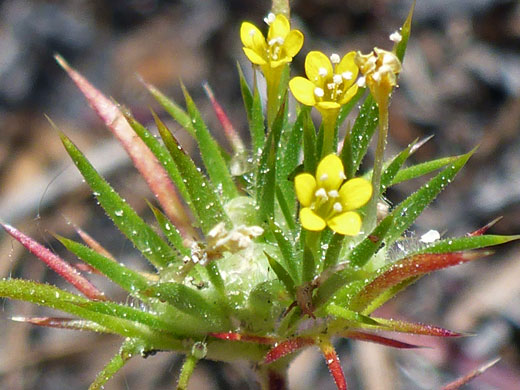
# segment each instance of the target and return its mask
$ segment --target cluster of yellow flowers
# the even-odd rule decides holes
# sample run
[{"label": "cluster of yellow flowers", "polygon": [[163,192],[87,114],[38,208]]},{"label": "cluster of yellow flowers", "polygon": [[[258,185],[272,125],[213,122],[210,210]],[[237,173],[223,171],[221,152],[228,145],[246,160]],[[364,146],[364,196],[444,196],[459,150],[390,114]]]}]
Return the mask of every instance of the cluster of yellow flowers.
[{"label": "cluster of yellow flowers", "polygon": [[[290,80],[289,87],[296,100],[305,105],[314,107],[321,113],[324,129],[324,143],[321,160],[317,168],[315,176],[310,173],[303,173],[295,176],[295,188],[298,199],[302,206],[300,213],[300,222],[305,229],[312,231],[320,231],[328,227],[338,234],[356,236],[361,230],[361,218],[355,210],[365,205],[372,196],[372,184],[361,178],[356,178],[346,181],[343,164],[332,148],[332,140],[340,108],[351,100],[360,87],[367,86],[379,106],[387,105],[389,96],[396,85],[397,75],[401,70],[400,61],[393,52],[376,48],[367,55],[352,51],[341,57],[335,53],[329,57],[320,51],[312,51],[307,54],[305,61],[305,69],[306,77],[297,76]],[[288,19],[282,14],[275,15],[271,13],[264,19],[269,26],[267,40],[256,26],[248,22],[242,23],[240,32],[244,53],[251,62],[260,68],[266,80],[269,100],[271,91],[278,86],[280,75],[285,65],[290,63],[303,46],[304,37],[300,31],[291,29]]]}]

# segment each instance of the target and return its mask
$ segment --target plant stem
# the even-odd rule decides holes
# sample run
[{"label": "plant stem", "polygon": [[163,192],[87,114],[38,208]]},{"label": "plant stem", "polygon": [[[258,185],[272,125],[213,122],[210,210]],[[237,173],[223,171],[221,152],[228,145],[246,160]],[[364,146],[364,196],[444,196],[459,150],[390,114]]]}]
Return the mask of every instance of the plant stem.
[{"label": "plant stem", "polygon": [[192,355],[187,355],[184,363],[183,364],[176,390],[187,390],[189,380],[192,374],[199,359]]},{"label": "plant stem", "polygon": [[322,110],[323,130],[323,141],[321,153],[321,159],[331,153],[337,153],[334,149],[334,144],[336,127],[336,123],[339,110]]},{"label": "plant stem", "polygon": [[273,0],[272,2],[272,6],[271,10],[275,15],[278,14],[282,14],[287,17],[288,20],[290,17],[290,9],[289,0]]},{"label": "plant stem", "polygon": [[264,75],[266,76],[267,92],[267,124],[270,129],[278,112],[280,105],[279,86],[281,79],[282,72],[283,66],[278,68],[271,68],[267,71],[264,70]]},{"label": "plant stem", "polygon": [[367,213],[365,220],[365,231],[371,231],[376,226],[377,220],[377,205],[381,191],[381,182],[382,170],[387,139],[388,129],[388,99],[385,103],[378,104],[379,110],[379,130],[377,146],[376,148],[374,165],[372,179],[373,194],[368,206]]}]

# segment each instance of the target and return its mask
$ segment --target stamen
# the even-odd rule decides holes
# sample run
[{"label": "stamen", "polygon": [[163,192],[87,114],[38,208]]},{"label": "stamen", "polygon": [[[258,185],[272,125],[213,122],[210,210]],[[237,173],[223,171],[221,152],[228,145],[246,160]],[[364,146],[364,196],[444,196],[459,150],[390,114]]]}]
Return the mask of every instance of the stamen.
[{"label": "stamen", "polygon": [[270,13],[267,15],[268,16],[264,18],[264,22],[269,25],[276,19],[276,17],[274,13]]},{"label": "stamen", "polygon": [[333,64],[338,64],[340,61],[340,56],[338,54],[334,53],[332,55],[331,53],[330,59],[332,63]]},{"label": "stamen", "polygon": [[326,192],[324,188],[321,188],[315,192],[315,195],[317,198],[328,199],[327,193]]},{"label": "stamen", "polygon": [[378,72],[374,72],[372,76],[373,80],[377,83],[379,83],[381,80],[381,74]]},{"label": "stamen", "polygon": [[271,46],[272,46],[276,44],[283,45],[284,43],[284,38],[281,37],[277,37],[270,40],[269,39],[268,45]]},{"label": "stamen", "polygon": [[324,90],[321,88],[318,87],[314,89],[314,94],[318,97],[323,97],[324,95]]},{"label": "stamen", "polygon": [[343,80],[342,76],[338,74],[334,74],[333,79],[334,83],[339,85],[340,84],[344,81]]},{"label": "stamen", "polygon": [[340,213],[343,211],[342,205],[338,202],[336,202],[335,204],[334,202],[333,208],[335,212]]},{"label": "stamen", "polygon": [[341,76],[346,80],[351,80],[353,76],[353,73],[349,71],[346,71],[341,74]]},{"label": "stamen", "polygon": [[346,180],[346,176],[344,172],[342,171],[340,171],[339,175],[340,179],[345,180]]},{"label": "stamen", "polygon": [[329,90],[333,90],[335,88],[336,84],[334,83],[327,83],[327,87]]},{"label": "stamen", "polygon": [[366,81],[365,77],[360,77],[357,81],[358,88],[359,87],[365,87],[366,83]]},{"label": "stamen", "polygon": [[332,190],[328,192],[328,196],[332,198],[336,198],[339,197],[339,194],[337,190]]},{"label": "stamen", "polygon": [[328,73],[327,69],[323,67],[320,67],[318,70],[318,74],[322,77],[326,77]]},{"label": "stamen", "polygon": [[402,39],[402,38],[401,34],[397,31],[396,31],[391,34],[390,33],[389,39],[394,42],[397,43],[399,43]]}]

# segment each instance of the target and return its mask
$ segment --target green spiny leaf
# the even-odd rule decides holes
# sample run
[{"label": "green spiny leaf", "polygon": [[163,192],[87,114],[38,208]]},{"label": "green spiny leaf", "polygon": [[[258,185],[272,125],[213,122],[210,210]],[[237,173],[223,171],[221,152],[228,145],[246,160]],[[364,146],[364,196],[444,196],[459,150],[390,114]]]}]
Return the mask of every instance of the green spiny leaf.
[{"label": "green spiny leaf", "polygon": [[144,83],[148,90],[156,100],[174,120],[180,124],[189,134],[195,138],[195,130],[192,121],[190,117],[183,108],[167,97],[155,87],[149,84]]},{"label": "green spiny leaf", "polygon": [[68,250],[76,255],[82,260],[102,273],[114,282],[133,295],[137,294],[148,287],[148,282],[145,277],[117,262],[102,255],[88,247],[69,239],[63,237],[57,236],[57,238]]},{"label": "green spiny leaf", "polygon": [[327,250],[326,249],[325,259],[323,263],[323,270],[325,270],[336,265],[341,251],[345,236],[337,233],[335,233],[332,238],[328,243]]},{"label": "green spiny leaf", "polygon": [[276,155],[285,118],[285,104],[280,107],[280,109],[274,120],[266,142],[262,151],[256,176],[256,192],[257,196],[256,200],[259,207],[258,214],[260,224],[274,218],[274,213],[276,182]]},{"label": "green spiny leaf", "polygon": [[391,213],[394,219],[394,223],[389,229],[384,241],[388,245],[394,241],[412,224],[419,215],[453,179],[475,151],[475,149],[459,157],[451,164],[418,190],[398,205]]},{"label": "green spiny leaf", "polygon": [[185,335],[186,327],[182,327],[182,324],[164,321],[161,317],[135,308],[119,304],[112,302],[91,301],[77,305],[79,306],[97,313],[108,315],[130,321],[145,325],[153,329],[172,334],[178,336]]},{"label": "green spiny leaf", "polygon": [[224,314],[222,310],[217,306],[216,302],[212,302],[198,291],[179,283],[167,282],[165,283],[159,283],[149,288],[146,292],[147,295],[168,303],[180,311],[189,315],[203,324],[207,324],[212,331],[219,331],[229,328],[229,320]]},{"label": "green spiny leaf", "polygon": [[[276,198],[280,207],[286,223],[289,229],[294,232],[296,228],[294,211],[292,211],[287,201],[285,193],[287,192],[281,189],[280,183],[276,183]],[[294,204],[294,194],[292,198]],[[295,192],[293,190],[292,194]],[[292,207],[294,210],[294,205]],[[288,195],[291,196],[291,193]]]},{"label": "green spiny leaf", "polygon": [[216,192],[212,187],[210,183],[197,168],[192,160],[183,150],[171,133],[160,120],[157,124],[159,132],[178,169],[185,181],[186,187],[192,201],[192,209],[198,218],[201,229],[206,234],[215,226],[220,222],[224,221],[228,227],[231,227],[231,222],[227,216]]},{"label": "green spiny leaf", "polygon": [[407,160],[411,153],[412,149],[416,144],[417,140],[409,144],[407,148],[406,148],[397,155],[387,164],[382,173],[381,180],[381,188],[380,193],[383,194],[396,175],[399,171],[406,160]]},{"label": "green spiny leaf", "polygon": [[253,156],[260,156],[259,151],[264,150],[265,136],[265,120],[262,107],[261,97],[257,88],[254,89],[253,100],[251,110],[251,117],[249,121],[249,125],[253,152]]},{"label": "green spiny leaf", "polygon": [[291,277],[295,282],[299,282],[300,278],[297,265],[296,254],[296,250],[289,239],[279,227],[273,223],[271,223],[271,230],[275,238],[277,243],[284,262],[283,266],[287,270]]},{"label": "green spiny leaf", "polygon": [[294,280],[284,267],[271,256],[265,252],[264,253],[268,260],[270,266],[277,276],[279,280],[283,283],[288,293],[293,297],[295,296],[295,284]]},{"label": "green spiny leaf", "polygon": [[89,186],[93,191],[100,204],[118,228],[155,267],[160,269],[174,262],[178,262],[182,261],[174,250],[167,245],[152,228],[141,219],[137,214],[114,190],[97,172],[84,156],[70,140],[64,134],[60,133],[61,140],[71,158]]},{"label": "green spiny leaf", "polygon": [[370,234],[366,237],[353,249],[349,255],[350,261],[353,267],[363,267],[379,249],[382,246],[383,240],[393,223],[394,219],[393,215],[389,215],[379,223]]},{"label": "green spiny leaf", "polygon": [[317,165],[317,148],[316,131],[309,111],[304,111],[303,134],[304,156],[304,168],[306,172],[310,172],[314,173],[316,169]]},{"label": "green spiny leaf", "polygon": [[401,28],[400,32],[401,36],[401,40],[395,44],[393,50],[396,54],[400,61],[403,62],[409,38],[411,31],[411,24],[414,10],[415,6],[415,0],[411,7],[407,17]]},{"label": "green spiny leaf", "polygon": [[303,133],[304,122],[311,108],[307,106],[302,106],[296,120],[292,126],[291,126],[285,147],[279,150],[280,158],[280,162],[277,168],[278,168],[277,174],[279,179],[287,179],[291,173],[295,170],[299,163]]},{"label": "green spiny leaf", "polygon": [[232,199],[239,195],[227,166],[226,162],[221,153],[220,148],[208,130],[202,118],[200,113],[188,92],[184,86],[182,86],[186,102],[187,110],[192,120],[193,126],[195,130],[195,137],[197,141],[201,155],[203,161],[209,176],[214,186],[221,189],[223,196],[227,199]]},{"label": "green spiny leaf", "polygon": [[[358,115],[349,134],[347,134],[348,141],[344,143],[344,147],[341,153],[341,158],[345,167],[350,167],[350,171],[345,172],[347,177],[354,177],[368,149],[370,142],[379,122],[378,115],[378,107],[371,95],[369,95],[361,107]],[[346,147],[350,146],[350,150],[346,149]]]},{"label": "green spiny leaf", "polygon": [[149,203],[149,206],[153,213],[163,233],[168,240],[168,242],[184,256],[189,256],[191,253],[189,249],[184,246],[183,239],[176,227],[170,223],[170,222],[166,217],[160,210]]},{"label": "green spiny leaf", "polygon": [[516,240],[520,240],[520,235],[503,236],[501,235],[482,235],[478,236],[470,236],[454,238],[450,238],[439,240],[427,245],[427,246],[407,255],[411,255],[427,253],[445,253],[462,251],[467,250],[471,250],[489,247],[499,245]]},{"label": "green spiny leaf", "polygon": [[457,160],[461,156],[455,156],[451,157],[447,157],[434,160],[414,165],[400,170],[390,182],[387,186],[392,186],[405,181],[411,180],[418,177],[425,175],[442,168],[452,163]]},{"label": "green spiny leaf", "polygon": [[241,67],[237,60],[237,70],[238,68],[240,86],[242,97],[248,120],[250,121],[252,117],[253,95],[246,81]]},{"label": "green spiny leaf", "polygon": [[[166,148],[143,126],[138,122],[135,119],[128,111],[122,111],[126,119],[135,132],[139,136],[152,152],[168,173],[169,176],[175,184],[181,195],[188,204],[190,203],[189,195],[176,166]],[[155,113],[151,113],[155,116]]]},{"label": "green spiny leaf", "polygon": [[63,311],[94,322],[112,331],[125,337],[133,337],[144,338],[152,342],[157,343],[165,348],[172,348],[179,349],[182,344],[169,336],[153,333],[149,327],[126,319],[100,313],[86,307],[92,301],[50,285],[46,285],[30,281],[14,279],[0,280],[0,297],[3,297],[25,301]]}]

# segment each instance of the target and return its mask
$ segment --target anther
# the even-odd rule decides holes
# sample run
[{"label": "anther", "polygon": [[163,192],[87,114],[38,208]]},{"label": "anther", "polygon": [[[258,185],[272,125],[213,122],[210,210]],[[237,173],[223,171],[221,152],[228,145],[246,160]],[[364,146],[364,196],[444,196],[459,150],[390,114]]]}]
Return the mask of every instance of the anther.
[{"label": "anther", "polygon": [[343,80],[342,76],[338,74],[334,74],[333,79],[334,83],[336,84],[340,84],[344,81]]},{"label": "anther", "polygon": [[332,190],[328,192],[328,196],[332,198],[336,198],[339,197],[339,194],[337,190]]},{"label": "anther", "polygon": [[390,33],[389,39],[394,42],[397,43],[399,43],[402,39],[402,38],[401,34],[397,31],[396,31],[391,34]]},{"label": "anther", "polygon": [[319,188],[315,193],[315,195],[317,198],[328,199],[327,193],[326,192],[324,188]]},{"label": "anther", "polygon": [[273,22],[274,22],[274,21],[276,17],[274,14],[275,13],[270,13],[267,15],[268,16],[264,18],[264,22],[269,25]]},{"label": "anther", "polygon": [[318,87],[314,89],[314,94],[318,97],[323,97],[324,95],[324,90],[321,88]]},{"label": "anther", "polygon": [[321,66],[318,70],[318,74],[322,77],[323,77],[327,76],[328,72],[326,68],[322,67]]},{"label": "anther", "polygon": [[333,208],[335,212],[340,213],[343,211],[342,205],[338,202],[336,202],[335,204],[334,202]]},{"label": "anther", "polygon": [[331,53],[330,59],[332,63],[333,64],[338,64],[340,61],[340,56],[338,54],[334,53],[332,55]]},{"label": "anther", "polygon": [[349,71],[346,71],[341,74],[342,78],[344,78],[346,80],[351,80],[353,76],[353,73]]}]

